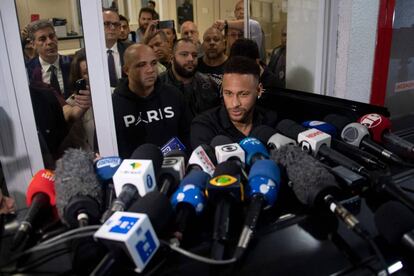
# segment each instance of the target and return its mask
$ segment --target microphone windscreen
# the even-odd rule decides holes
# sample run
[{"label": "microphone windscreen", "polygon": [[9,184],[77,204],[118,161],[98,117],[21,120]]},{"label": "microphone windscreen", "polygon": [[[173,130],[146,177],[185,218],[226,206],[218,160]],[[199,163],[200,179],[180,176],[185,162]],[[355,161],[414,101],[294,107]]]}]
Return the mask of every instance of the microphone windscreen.
[{"label": "microphone windscreen", "polygon": [[173,216],[173,208],[168,198],[163,194],[158,191],[152,191],[147,194],[143,197],[137,200],[132,204],[128,210],[130,212],[143,213],[147,214],[156,233],[159,234],[163,232],[166,228],[171,220]]},{"label": "microphone windscreen", "polygon": [[326,168],[314,158],[301,150],[299,147],[291,145],[282,146],[278,151],[273,152],[271,158],[272,159],[286,168],[287,175],[292,183],[292,189],[300,202],[305,205],[312,207],[322,204],[324,196],[328,194],[336,195],[338,187],[334,176],[328,172]]},{"label": "microphone windscreen", "polygon": [[65,216],[65,211],[70,211],[65,209],[73,198],[83,196],[94,200],[98,206],[98,209],[101,209],[102,203],[102,188],[98,180],[94,170],[94,163],[93,165],[94,155],[92,152],[88,152],[78,149],[67,149],[61,159],[58,160],[56,164],[55,176],[56,206],[59,214],[63,222],[74,225],[67,220],[72,219]]},{"label": "microphone windscreen", "polygon": [[224,175],[236,176],[241,174],[241,167],[234,162],[230,161],[226,161],[217,165],[213,175],[213,177]]},{"label": "microphone windscreen", "polygon": [[324,121],[336,127],[339,134],[343,129],[344,127],[352,122],[350,119],[345,116],[343,116],[336,114],[328,114],[324,119]]},{"label": "microphone windscreen", "polygon": [[155,175],[157,176],[158,175],[162,165],[163,159],[163,155],[161,151],[156,145],[148,143],[139,146],[132,154],[130,158],[131,159],[133,159],[152,160]]},{"label": "microphone windscreen", "polygon": [[217,135],[212,139],[211,144],[210,142],[211,147],[215,148],[216,146],[227,145],[225,144],[230,144],[234,143],[229,137],[222,135]]},{"label": "microphone windscreen", "polygon": [[274,129],[270,127],[265,125],[261,125],[253,129],[250,134],[251,137],[254,137],[261,141],[262,143],[266,145],[271,137],[278,132]]},{"label": "microphone windscreen", "polygon": [[56,206],[55,179],[55,175],[51,170],[42,169],[36,173],[33,177],[31,182],[28,187],[26,197],[27,206],[31,206],[33,198],[37,193],[43,193],[48,195],[50,204],[52,206]]},{"label": "microphone windscreen", "polygon": [[402,237],[407,233],[414,230],[414,214],[406,206],[399,202],[395,201],[391,201],[386,203],[379,207],[375,214],[374,220],[378,231],[390,244],[394,245],[398,245],[401,241]]},{"label": "microphone windscreen", "polygon": [[285,120],[280,121],[277,126],[276,128],[279,132],[288,137],[292,139],[297,140],[299,133],[300,133],[307,130],[305,128],[299,124],[292,120],[287,119],[283,119]]},{"label": "microphone windscreen", "polygon": [[204,189],[206,185],[208,180],[210,179],[210,175],[206,173],[203,171],[199,171],[193,170],[195,171],[191,171],[188,175],[183,178],[180,184],[180,187],[182,187],[186,185],[191,184],[196,186],[203,190]]}]

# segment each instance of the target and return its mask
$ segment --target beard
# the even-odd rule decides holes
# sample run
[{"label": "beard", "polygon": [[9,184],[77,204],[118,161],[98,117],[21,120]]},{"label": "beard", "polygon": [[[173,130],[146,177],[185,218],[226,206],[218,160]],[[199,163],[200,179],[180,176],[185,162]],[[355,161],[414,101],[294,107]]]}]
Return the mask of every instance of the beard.
[{"label": "beard", "polygon": [[190,71],[185,68],[179,64],[178,63],[174,58],[173,63],[173,65],[175,70],[178,75],[184,78],[189,78],[193,77],[197,69],[195,65],[193,65],[193,69]]}]

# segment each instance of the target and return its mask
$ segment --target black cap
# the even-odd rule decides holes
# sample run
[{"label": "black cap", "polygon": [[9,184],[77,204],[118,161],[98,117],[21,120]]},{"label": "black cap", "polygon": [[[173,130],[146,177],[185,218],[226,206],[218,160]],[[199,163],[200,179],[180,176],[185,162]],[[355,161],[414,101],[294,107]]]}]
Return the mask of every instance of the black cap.
[{"label": "black cap", "polygon": [[307,130],[305,128],[299,124],[292,120],[287,119],[283,119],[285,120],[280,121],[277,126],[276,129],[282,134],[292,139],[296,140],[299,134],[300,133]]},{"label": "black cap", "polygon": [[216,146],[220,146],[222,145],[234,143],[229,137],[222,135],[217,135],[212,139],[211,144],[210,142],[211,147],[215,148]]},{"label": "black cap", "polygon": [[161,151],[156,145],[147,143],[141,145],[137,148],[135,150],[132,154],[130,158],[131,159],[135,159],[152,160],[153,164],[154,170],[155,175],[158,175],[163,161],[163,156]]}]

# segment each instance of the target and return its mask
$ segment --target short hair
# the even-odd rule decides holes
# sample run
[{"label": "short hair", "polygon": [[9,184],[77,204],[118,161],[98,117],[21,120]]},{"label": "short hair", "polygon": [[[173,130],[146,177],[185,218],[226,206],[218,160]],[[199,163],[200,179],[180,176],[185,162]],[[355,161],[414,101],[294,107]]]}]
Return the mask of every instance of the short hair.
[{"label": "short hair", "polygon": [[28,36],[31,41],[34,41],[35,39],[35,33],[39,30],[47,28],[50,28],[54,30],[54,28],[53,24],[49,20],[43,19],[42,20],[38,20],[30,23],[28,26]]},{"label": "short hair", "polygon": [[238,56],[243,56],[255,60],[260,58],[259,51],[258,47],[256,42],[250,39],[244,38],[240,38],[235,41],[232,45],[230,51],[229,57]]},{"label": "short hair", "polygon": [[109,12],[113,12],[117,14],[119,18],[120,16],[120,15],[117,9],[111,8],[102,8],[102,11],[103,13],[109,11]]},{"label": "short hair", "polygon": [[245,74],[252,75],[258,80],[259,80],[260,74],[260,69],[258,64],[253,60],[249,58],[242,56],[233,56],[227,60],[224,66],[224,74],[229,74],[233,73],[238,74]]},{"label": "short hair", "polygon": [[197,49],[197,45],[195,45],[195,44],[190,38],[184,37],[185,38],[181,38],[175,41],[172,49],[172,52],[175,53],[179,43],[182,42],[189,43],[193,44]]},{"label": "short hair", "polygon": [[154,18],[154,10],[148,7],[144,7],[140,9],[138,19],[139,21],[139,17],[140,19],[142,13],[150,13],[153,20]]},{"label": "short hair", "polygon": [[156,2],[151,0],[147,2],[150,3],[155,7],[156,6]]},{"label": "short hair", "polygon": [[119,14],[120,21],[127,21],[125,22],[129,23],[129,19],[123,15]]},{"label": "short hair", "polygon": [[145,39],[144,44],[147,44],[154,38],[158,35],[159,35],[161,39],[165,42],[169,41],[168,40],[166,35],[162,30],[158,30],[152,34]]}]

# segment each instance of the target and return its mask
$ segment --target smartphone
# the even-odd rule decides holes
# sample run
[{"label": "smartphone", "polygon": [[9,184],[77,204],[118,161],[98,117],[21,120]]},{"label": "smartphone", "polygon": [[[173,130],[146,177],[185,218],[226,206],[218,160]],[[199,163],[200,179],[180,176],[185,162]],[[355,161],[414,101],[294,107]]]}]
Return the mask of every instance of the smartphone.
[{"label": "smartphone", "polygon": [[160,29],[171,29],[175,28],[174,20],[166,20],[164,21],[159,21],[157,28]]},{"label": "smartphone", "polygon": [[85,79],[78,79],[75,83],[74,87],[76,91],[77,95],[79,92],[79,90],[86,90],[87,82]]}]

